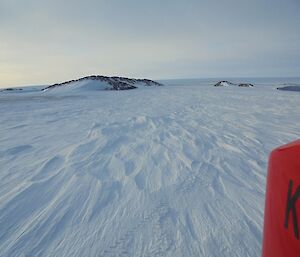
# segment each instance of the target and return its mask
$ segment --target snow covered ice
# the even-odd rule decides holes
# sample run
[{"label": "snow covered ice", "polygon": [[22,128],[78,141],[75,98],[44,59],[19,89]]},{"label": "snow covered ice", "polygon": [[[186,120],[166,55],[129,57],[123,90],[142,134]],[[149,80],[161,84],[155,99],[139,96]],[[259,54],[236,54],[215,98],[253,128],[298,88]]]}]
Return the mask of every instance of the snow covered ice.
[{"label": "snow covered ice", "polygon": [[156,256],[180,257],[184,256],[233,257],[261,256],[261,249],[266,171],[269,152],[274,148],[300,137],[300,100],[298,92],[278,91],[275,86],[256,86],[252,88],[174,85],[162,87],[145,87],[127,91],[67,91],[5,92],[0,93],[0,254],[4,257],[22,256],[119,256],[125,257]]}]

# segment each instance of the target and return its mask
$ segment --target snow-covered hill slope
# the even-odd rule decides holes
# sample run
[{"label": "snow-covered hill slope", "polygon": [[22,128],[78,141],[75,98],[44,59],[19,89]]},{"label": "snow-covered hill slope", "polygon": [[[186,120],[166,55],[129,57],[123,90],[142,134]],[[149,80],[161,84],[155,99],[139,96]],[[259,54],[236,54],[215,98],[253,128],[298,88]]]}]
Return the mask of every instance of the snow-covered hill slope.
[{"label": "snow-covered hill slope", "polygon": [[82,91],[81,95],[71,94],[53,95],[42,92],[22,94],[0,94],[0,257],[31,256],[63,256],[67,257],[112,256],[132,257],[149,256],[166,256],[249,257],[260,256],[262,234],[266,171],[268,155],[273,148],[300,137],[300,111],[299,96],[290,92],[280,92],[271,87],[256,87],[249,91],[241,88],[217,88],[209,86],[167,86],[163,87],[144,87],[139,90],[119,91]]},{"label": "snow-covered hill slope", "polygon": [[44,88],[42,91],[51,91],[57,93],[67,93],[71,91],[76,92],[87,91],[87,90],[91,91],[104,90],[124,90],[135,89],[139,87],[148,86],[162,86],[162,84],[151,80],[145,79],[134,79],[122,77],[109,77],[97,75],[98,76],[89,76],[74,80],[52,85]]}]

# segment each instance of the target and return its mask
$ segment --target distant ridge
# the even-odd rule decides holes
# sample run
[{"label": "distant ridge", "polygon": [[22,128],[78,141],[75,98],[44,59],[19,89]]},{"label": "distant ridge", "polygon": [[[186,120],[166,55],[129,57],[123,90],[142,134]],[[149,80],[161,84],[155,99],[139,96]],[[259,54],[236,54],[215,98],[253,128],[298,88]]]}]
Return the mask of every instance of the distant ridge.
[{"label": "distant ridge", "polygon": [[277,90],[288,91],[295,91],[300,92],[300,85],[288,85],[290,86],[278,87]]}]

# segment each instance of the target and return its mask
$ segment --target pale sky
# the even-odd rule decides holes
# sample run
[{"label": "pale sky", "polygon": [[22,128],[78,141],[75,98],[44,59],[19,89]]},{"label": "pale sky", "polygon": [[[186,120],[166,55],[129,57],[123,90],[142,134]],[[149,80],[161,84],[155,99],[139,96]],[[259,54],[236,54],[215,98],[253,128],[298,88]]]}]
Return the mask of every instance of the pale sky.
[{"label": "pale sky", "polygon": [[83,0],[0,0],[0,87],[23,85],[50,84],[93,74],[127,76],[131,77],[157,79],[223,77],[300,77],[300,0]]}]

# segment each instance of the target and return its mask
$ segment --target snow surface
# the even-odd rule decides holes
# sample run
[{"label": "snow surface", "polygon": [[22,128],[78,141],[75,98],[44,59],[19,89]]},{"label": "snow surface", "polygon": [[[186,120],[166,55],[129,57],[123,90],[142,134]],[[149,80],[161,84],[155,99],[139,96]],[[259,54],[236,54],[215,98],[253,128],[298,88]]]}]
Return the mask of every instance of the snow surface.
[{"label": "snow surface", "polygon": [[276,87],[256,87],[251,90],[236,87],[218,88],[207,86],[166,86],[124,91],[83,91],[79,94],[68,93],[51,95],[46,92],[37,92],[12,94],[0,93],[0,257],[25,256],[171,256],[222,256],[235,257],[260,256],[262,235],[266,172],[268,155],[273,148],[300,137],[300,101],[298,93],[276,91]]}]

